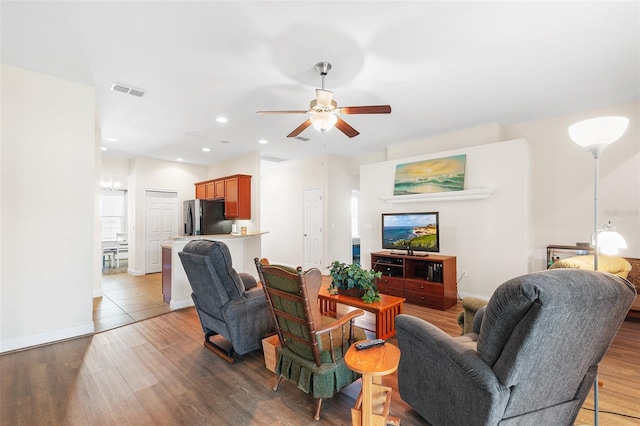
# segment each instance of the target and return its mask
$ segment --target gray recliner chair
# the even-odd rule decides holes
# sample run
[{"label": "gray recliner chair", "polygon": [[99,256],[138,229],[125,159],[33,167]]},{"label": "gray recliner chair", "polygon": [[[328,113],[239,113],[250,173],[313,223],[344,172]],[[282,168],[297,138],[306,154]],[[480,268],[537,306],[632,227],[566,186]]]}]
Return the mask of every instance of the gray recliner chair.
[{"label": "gray recliner chair", "polygon": [[251,274],[238,273],[233,269],[231,256],[228,247],[221,241],[195,240],[186,244],[179,255],[193,292],[192,296],[205,336],[204,345],[229,362],[233,362],[234,351],[241,355],[262,348],[262,339],[275,332],[275,326],[269,309],[264,291]]},{"label": "gray recliner chair", "polygon": [[481,309],[476,316],[479,332],[457,337],[451,337],[426,321],[407,315],[399,315],[396,319],[397,337],[401,355],[398,371],[398,383],[401,397],[432,425],[572,425],[597,375],[598,366],[626,315],[636,294],[634,287],[625,279],[609,274],[582,270],[556,269],[526,275],[510,280],[498,287],[485,308]]}]

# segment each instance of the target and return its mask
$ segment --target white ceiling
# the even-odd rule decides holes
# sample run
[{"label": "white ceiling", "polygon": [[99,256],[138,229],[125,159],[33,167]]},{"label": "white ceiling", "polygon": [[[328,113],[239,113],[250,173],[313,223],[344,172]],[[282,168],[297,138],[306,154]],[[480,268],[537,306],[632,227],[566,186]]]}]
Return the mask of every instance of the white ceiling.
[{"label": "white ceiling", "polygon": [[[489,123],[511,124],[640,100],[640,2],[587,1],[527,2],[387,1],[289,1],[109,2],[1,1],[1,49],[2,63],[96,87],[97,118],[107,155],[124,157],[143,156],[168,160],[181,158],[190,163],[209,164],[252,151],[289,159],[327,153],[351,157],[381,150],[386,146]],[[362,134],[351,140],[335,129],[323,136],[311,127],[302,133],[307,143],[285,137],[307,117],[303,115],[256,115],[257,110],[306,109],[322,80],[312,67],[319,61],[330,61],[333,66],[325,81],[340,106],[391,104],[391,115],[350,115],[342,117]],[[109,90],[113,82],[147,91],[142,99]],[[220,125],[214,119],[223,114],[230,122]],[[197,132],[207,137],[190,137],[187,132]],[[265,146],[257,143],[261,138],[270,141]]]}]

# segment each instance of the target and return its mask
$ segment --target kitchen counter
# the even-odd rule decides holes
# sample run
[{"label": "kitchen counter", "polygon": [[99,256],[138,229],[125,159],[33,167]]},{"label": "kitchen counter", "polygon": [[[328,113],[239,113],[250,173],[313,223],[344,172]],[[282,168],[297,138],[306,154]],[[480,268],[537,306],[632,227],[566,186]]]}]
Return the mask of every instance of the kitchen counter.
[{"label": "kitchen counter", "polygon": [[239,234],[217,234],[207,235],[185,236],[175,236],[169,238],[173,241],[188,241],[200,239],[215,240],[238,239],[249,238],[266,234],[267,232],[249,232],[245,235]]},{"label": "kitchen counter", "polygon": [[245,235],[235,234],[202,235],[194,236],[175,236],[162,244],[163,250],[170,258],[163,270],[163,282],[168,284],[163,286],[163,296],[170,305],[171,309],[178,309],[193,305],[191,294],[192,290],[178,254],[189,241],[201,239],[216,240],[222,240],[229,248],[234,269],[238,272],[245,272],[257,277],[257,273],[254,263],[254,258],[261,258],[261,236],[268,232],[250,232]]}]

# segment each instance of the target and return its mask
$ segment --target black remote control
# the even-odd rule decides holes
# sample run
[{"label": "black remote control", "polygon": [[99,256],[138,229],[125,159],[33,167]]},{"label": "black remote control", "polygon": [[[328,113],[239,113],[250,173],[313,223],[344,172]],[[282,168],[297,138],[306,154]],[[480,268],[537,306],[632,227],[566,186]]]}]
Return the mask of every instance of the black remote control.
[{"label": "black remote control", "polygon": [[386,341],[382,339],[376,339],[372,340],[359,342],[355,344],[356,349],[361,350],[370,348],[375,346],[382,345],[386,343]]}]

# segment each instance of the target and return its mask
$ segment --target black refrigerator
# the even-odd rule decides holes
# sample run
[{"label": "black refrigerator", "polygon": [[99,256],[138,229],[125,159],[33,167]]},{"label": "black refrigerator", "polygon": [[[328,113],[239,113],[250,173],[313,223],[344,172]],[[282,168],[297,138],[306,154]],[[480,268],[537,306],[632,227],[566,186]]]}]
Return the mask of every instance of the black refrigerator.
[{"label": "black refrigerator", "polygon": [[224,216],[224,201],[206,200],[194,199],[196,200],[187,200],[183,201],[183,235],[204,235],[227,234],[231,233],[232,225],[232,220],[226,220]]}]

